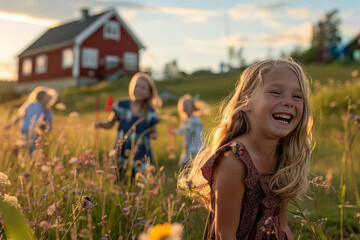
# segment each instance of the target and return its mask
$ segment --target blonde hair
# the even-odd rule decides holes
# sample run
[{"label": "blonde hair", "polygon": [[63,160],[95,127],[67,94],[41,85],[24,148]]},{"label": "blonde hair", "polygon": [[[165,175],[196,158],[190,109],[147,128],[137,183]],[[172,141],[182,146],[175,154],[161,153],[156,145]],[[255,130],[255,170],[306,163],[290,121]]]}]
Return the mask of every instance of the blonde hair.
[{"label": "blonde hair", "polygon": [[189,94],[186,94],[181,97],[180,97],[178,101],[177,106],[178,113],[181,119],[183,120],[187,119],[187,114],[184,112],[183,107],[185,101],[189,101],[191,104],[193,108],[193,115],[197,116],[201,116],[204,109],[202,108],[205,107],[205,103],[200,102],[199,100],[193,97]]},{"label": "blonde hair", "polygon": [[143,109],[146,113],[148,111],[150,107],[153,107],[155,111],[161,104],[161,101],[158,95],[156,87],[149,74],[140,72],[139,72],[135,74],[134,74],[131,79],[129,84],[129,88],[128,90],[129,96],[132,101],[135,101],[135,98],[134,93],[136,84],[138,79],[143,79],[147,81],[149,85],[150,91],[150,97],[143,102]]},{"label": "blonde hair", "polygon": [[35,88],[34,88],[28,96],[26,101],[18,108],[18,114],[19,116],[23,116],[25,113],[26,108],[31,104],[36,102],[40,100],[40,102],[45,93],[51,97],[49,101],[47,103],[45,107],[48,110],[55,104],[58,98],[58,94],[56,90],[55,89],[43,86],[39,86]]},{"label": "blonde hair", "polygon": [[297,76],[303,96],[303,111],[300,122],[294,130],[285,137],[280,139],[278,150],[278,166],[276,172],[270,182],[270,186],[273,192],[285,199],[290,199],[295,197],[299,197],[306,193],[309,184],[308,179],[308,164],[310,160],[311,147],[312,114],[309,99],[310,92],[309,87],[309,81],[300,64],[289,58],[277,60],[266,60],[252,65],[243,72],[238,82],[234,93],[223,110],[220,124],[210,133],[207,141],[200,152],[192,162],[191,166],[181,172],[178,179],[178,187],[181,189],[189,189],[189,183],[194,191],[190,191],[190,197],[206,204],[210,204],[210,194],[211,190],[209,185],[202,175],[201,168],[208,159],[212,155],[222,146],[237,137],[243,135],[248,132],[249,128],[245,114],[242,110],[252,100],[255,93],[263,82],[262,76],[267,73],[279,67],[287,67]]}]

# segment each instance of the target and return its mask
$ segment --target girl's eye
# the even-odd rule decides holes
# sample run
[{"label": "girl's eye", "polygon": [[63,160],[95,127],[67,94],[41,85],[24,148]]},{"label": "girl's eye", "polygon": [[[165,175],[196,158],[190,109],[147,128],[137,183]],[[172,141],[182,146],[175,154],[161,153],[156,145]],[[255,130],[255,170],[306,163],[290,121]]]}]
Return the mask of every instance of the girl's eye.
[{"label": "girl's eye", "polygon": [[301,95],[294,95],[293,97],[299,100],[302,100],[303,99]]},{"label": "girl's eye", "polygon": [[271,94],[275,95],[279,95],[281,94],[277,91],[270,91]]}]

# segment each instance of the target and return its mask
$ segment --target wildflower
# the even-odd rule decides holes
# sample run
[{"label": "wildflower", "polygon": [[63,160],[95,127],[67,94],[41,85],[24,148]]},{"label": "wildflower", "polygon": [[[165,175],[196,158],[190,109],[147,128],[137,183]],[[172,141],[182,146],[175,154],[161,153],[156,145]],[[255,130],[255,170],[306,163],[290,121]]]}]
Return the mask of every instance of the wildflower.
[{"label": "wildflower", "polygon": [[8,180],[8,176],[1,172],[0,173],[0,186],[9,185],[10,185],[10,180]]},{"label": "wildflower", "polygon": [[140,172],[141,171],[142,171],[143,162],[140,160],[136,160],[134,166],[136,170]]},{"label": "wildflower", "polygon": [[331,103],[330,101],[329,107],[332,108],[336,107],[337,106],[337,102],[336,101],[332,101]]},{"label": "wildflower", "polygon": [[143,182],[144,180],[144,176],[141,172],[137,172],[135,175],[135,181],[139,182]]},{"label": "wildflower", "polygon": [[54,168],[57,170],[63,170],[64,169],[64,165],[60,164],[61,165],[58,165]]},{"label": "wildflower", "polygon": [[56,104],[55,107],[57,110],[64,111],[66,110],[66,105],[63,103],[60,102]]},{"label": "wildflower", "polygon": [[130,208],[126,207],[123,207],[122,209],[125,214],[128,215],[130,212]]},{"label": "wildflower", "polygon": [[82,208],[88,211],[92,210],[94,206],[90,197],[86,196],[83,196],[82,199],[83,203],[82,201]]},{"label": "wildflower", "polygon": [[86,182],[86,185],[91,186],[95,186],[95,182],[90,180]]},{"label": "wildflower", "polygon": [[169,160],[173,160],[176,159],[176,154],[172,152],[172,153],[169,154],[168,158]]},{"label": "wildflower", "polygon": [[109,173],[108,176],[108,178],[112,179],[116,178],[116,175],[112,173]]},{"label": "wildflower", "polygon": [[48,133],[50,129],[50,127],[49,123],[45,121],[42,121],[38,123],[36,127],[35,131],[39,136],[40,134],[40,136]]},{"label": "wildflower", "polygon": [[358,218],[359,222],[360,225],[360,213],[357,213],[354,218]]},{"label": "wildflower", "polygon": [[104,171],[100,169],[95,171],[97,172],[95,173],[102,174],[104,173]]},{"label": "wildflower", "polygon": [[191,210],[197,209],[202,207],[202,205],[200,204],[196,205],[192,205],[191,207]]},{"label": "wildflower", "polygon": [[43,220],[43,221],[40,222],[39,225],[41,228],[45,228],[48,227],[49,223],[48,225],[48,222]]},{"label": "wildflower", "polygon": [[157,185],[154,189],[149,191],[149,193],[153,195],[157,195],[160,188],[160,185]]},{"label": "wildflower", "polygon": [[78,158],[74,157],[71,157],[69,161],[70,164],[77,163],[79,161]]},{"label": "wildflower", "polygon": [[167,150],[170,151],[174,151],[174,146],[168,146]]},{"label": "wildflower", "polygon": [[130,154],[130,149],[126,149],[124,153],[125,157],[128,157]]},{"label": "wildflower", "polygon": [[24,138],[20,137],[22,138],[18,138],[15,142],[15,146],[18,147],[22,147],[26,146],[26,142]]},{"label": "wildflower", "polygon": [[117,169],[119,167],[115,165],[114,165],[109,168],[113,169]]},{"label": "wildflower", "polygon": [[115,157],[116,155],[116,151],[117,150],[113,149],[109,152],[108,156],[111,158]]},{"label": "wildflower", "polygon": [[351,76],[354,78],[358,76],[359,75],[359,71],[357,70],[355,70],[351,72]]},{"label": "wildflower", "polygon": [[56,209],[55,204],[53,204],[49,206],[47,210],[47,214],[50,216],[54,213]]},{"label": "wildflower", "polygon": [[350,114],[350,119],[351,119],[359,123],[360,123],[360,115],[356,115]]},{"label": "wildflower", "polygon": [[50,172],[51,170],[52,169],[48,166],[46,165],[42,165],[44,166],[41,166],[41,170],[44,172]]},{"label": "wildflower", "polygon": [[72,120],[78,119],[79,117],[79,113],[75,111],[73,111],[69,113],[68,118]]},{"label": "wildflower", "polygon": [[182,225],[178,223],[176,223],[172,224],[167,222],[165,223],[156,225],[148,230],[147,233],[143,233],[139,235],[139,240],[160,240],[164,239],[181,240],[180,236],[182,227]]},{"label": "wildflower", "polygon": [[18,208],[20,208],[20,206],[18,202],[18,200],[15,196],[11,196],[7,194],[3,194],[5,195],[2,195],[2,201],[8,204],[13,207]]}]

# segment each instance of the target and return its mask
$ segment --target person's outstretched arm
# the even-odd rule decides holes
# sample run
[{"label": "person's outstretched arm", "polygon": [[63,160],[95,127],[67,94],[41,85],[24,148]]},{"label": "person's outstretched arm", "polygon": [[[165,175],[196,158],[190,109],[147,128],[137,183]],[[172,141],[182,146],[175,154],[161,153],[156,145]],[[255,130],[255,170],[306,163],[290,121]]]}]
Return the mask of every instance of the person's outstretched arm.
[{"label": "person's outstretched arm", "polygon": [[95,128],[103,128],[108,129],[113,127],[117,119],[118,119],[116,113],[112,111],[109,116],[108,119],[109,120],[103,121],[95,121],[94,124]]},{"label": "person's outstretched arm", "polygon": [[244,181],[246,176],[246,165],[241,161],[230,151],[229,151],[224,154],[223,159],[219,159],[219,163],[215,170],[213,189],[215,193],[215,231],[216,239],[226,240],[235,239],[240,219],[241,205],[245,189]]},{"label": "person's outstretched arm", "polygon": [[8,130],[9,129],[23,118],[23,117],[18,116],[17,118],[16,116],[16,118],[5,125],[5,129]]},{"label": "person's outstretched arm", "polygon": [[292,233],[289,227],[287,222],[288,206],[288,201],[284,200],[283,200],[281,205],[280,218],[280,224],[281,230],[285,232],[288,240],[294,240],[293,234]]}]

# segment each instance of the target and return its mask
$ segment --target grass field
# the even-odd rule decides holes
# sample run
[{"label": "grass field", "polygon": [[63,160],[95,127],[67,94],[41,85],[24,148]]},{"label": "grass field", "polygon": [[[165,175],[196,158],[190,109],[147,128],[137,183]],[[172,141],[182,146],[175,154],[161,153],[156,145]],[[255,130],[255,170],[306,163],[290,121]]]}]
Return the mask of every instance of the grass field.
[{"label": "grass field", "polygon": [[[18,151],[16,144],[18,129],[14,128],[9,131],[3,131],[4,124],[10,119],[15,108],[21,104],[24,98],[0,105],[1,158],[0,163],[0,171],[7,175],[11,183],[4,185],[0,193],[16,197],[22,213],[16,218],[20,224],[22,215],[25,219],[23,231],[15,231],[8,217],[12,210],[2,210],[0,225],[0,239],[5,236],[31,235],[37,239],[98,239],[103,236],[109,239],[128,239],[137,238],[140,232],[147,231],[150,227],[166,222],[183,224],[182,239],[201,239],[207,213],[205,209],[198,208],[198,204],[190,201],[177,191],[176,186],[177,161],[181,147],[181,139],[177,137],[173,151],[168,150],[170,140],[167,132],[169,125],[179,125],[176,109],[176,102],[165,102],[159,112],[160,122],[158,126],[159,138],[152,143],[156,169],[146,168],[150,175],[140,176],[133,185],[128,181],[117,181],[114,161],[111,149],[115,135],[115,129],[95,131],[92,126],[95,115],[95,98],[99,95],[101,108],[100,119],[106,119],[108,114],[104,110],[106,96],[111,95],[115,98],[127,98],[128,77],[112,82],[102,82],[93,86],[61,91],[59,100],[68,107],[65,111],[55,110],[54,128],[52,133],[41,140],[34,156],[30,157]],[[349,113],[359,116],[360,92],[360,77],[356,73],[360,67],[352,66],[330,65],[326,66],[311,65],[305,67],[312,79],[312,102],[314,113],[314,137],[316,141],[311,164],[312,176],[311,191],[303,201],[298,200],[290,207],[289,224],[296,238],[301,239],[360,239],[360,200],[359,196],[360,150],[360,140],[358,135],[359,121],[348,118]],[[158,90],[167,90],[179,97],[185,93],[196,94],[210,105],[209,114],[202,116],[205,132],[216,125],[220,101],[233,91],[240,72],[224,74],[209,74],[190,76],[180,79],[156,82]],[[69,114],[75,110],[79,117],[70,118]],[[172,154],[177,155],[174,160]]]}]

